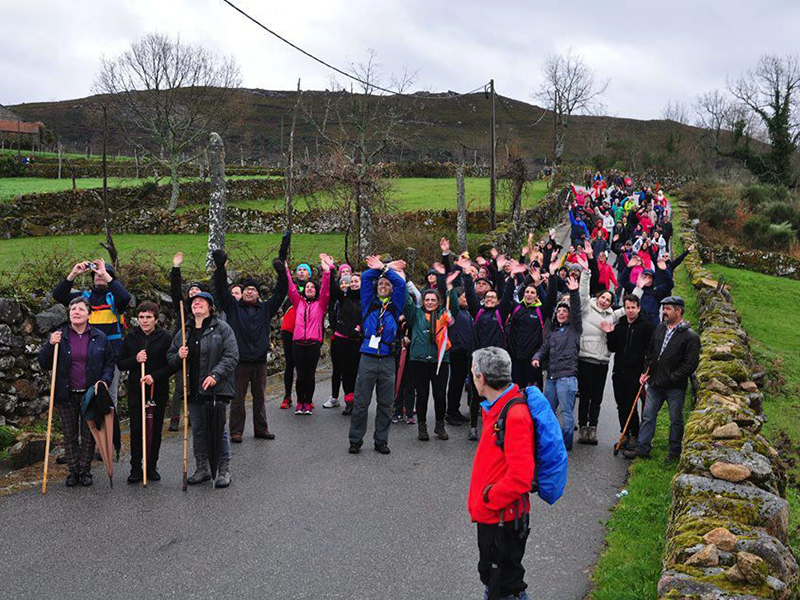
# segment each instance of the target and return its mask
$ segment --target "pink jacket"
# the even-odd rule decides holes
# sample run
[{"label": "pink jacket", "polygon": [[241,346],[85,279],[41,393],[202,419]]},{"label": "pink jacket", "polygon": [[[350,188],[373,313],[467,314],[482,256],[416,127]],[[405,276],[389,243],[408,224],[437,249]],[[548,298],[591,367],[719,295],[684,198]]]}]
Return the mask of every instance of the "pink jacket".
[{"label": "pink jacket", "polygon": [[328,307],[330,295],[330,271],[324,272],[318,293],[318,299],[310,302],[300,295],[287,267],[287,277],[289,281],[288,297],[296,312],[293,342],[322,342],[324,334],[323,329],[324,317]]}]

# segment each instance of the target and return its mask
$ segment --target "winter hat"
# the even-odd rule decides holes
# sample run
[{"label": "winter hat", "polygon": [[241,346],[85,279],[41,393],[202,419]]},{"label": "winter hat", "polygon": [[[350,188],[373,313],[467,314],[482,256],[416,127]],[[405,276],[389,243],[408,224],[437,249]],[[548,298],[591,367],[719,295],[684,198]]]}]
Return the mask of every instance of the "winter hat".
[{"label": "winter hat", "polygon": [[655,273],[656,272],[652,269],[645,269],[642,271],[642,275],[646,275],[649,276],[654,277]]},{"label": "winter hat", "polygon": [[491,289],[495,289],[494,283],[489,279],[485,277],[479,277],[475,280],[475,284],[476,283],[480,281],[483,281],[487,283]]},{"label": "winter hat", "polygon": [[242,287],[242,291],[248,287],[253,287],[257,290],[261,289],[260,288],[258,281],[253,278],[245,278],[241,283]]},{"label": "winter hat", "polygon": [[576,263],[570,263],[569,266],[569,270],[572,271],[582,272],[583,268],[580,264]]},{"label": "winter hat", "polygon": [[338,270],[341,275],[341,272],[346,269],[350,271],[352,274],[352,269],[349,264],[345,263],[341,265],[340,265]]},{"label": "winter hat", "polygon": [[214,297],[210,293],[205,291],[201,291],[192,298],[192,300],[199,298],[205,299],[209,304],[210,308],[214,306]]},{"label": "winter hat", "polygon": [[112,279],[116,279],[117,275],[113,265],[109,264],[110,263],[105,263],[105,267],[106,271],[112,278]]},{"label": "winter hat", "polygon": [[310,266],[306,263],[300,263],[296,268],[295,272],[296,272],[302,269],[305,269],[310,277],[312,273],[312,270]]}]

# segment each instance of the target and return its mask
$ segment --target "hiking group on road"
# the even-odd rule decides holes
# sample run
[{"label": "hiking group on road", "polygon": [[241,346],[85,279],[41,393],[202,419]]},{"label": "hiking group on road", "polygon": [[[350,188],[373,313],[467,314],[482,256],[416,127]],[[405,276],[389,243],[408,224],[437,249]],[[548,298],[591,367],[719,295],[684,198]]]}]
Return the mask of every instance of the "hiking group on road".
[{"label": "hiking group on road", "polygon": [[[249,277],[230,283],[225,251],[214,251],[212,285],[181,281],[182,252],[175,255],[170,276],[173,304],[187,317],[170,332],[159,324],[160,306],[147,300],[135,307],[136,326],[128,330],[123,315],[132,299],[112,267],[101,260],[79,262],[53,292],[54,298],[68,307],[69,324],[51,334],[38,355],[42,369],[52,369],[56,356],[54,399],[61,426],[70,487],[92,485],[91,465],[97,432],[91,429],[86,406],[102,413],[116,408],[121,371],[126,372],[131,444],[129,483],[159,480],[158,462],[162,428],[169,412],[169,430],[178,430],[184,398],[188,409],[195,469],[185,482],[192,486],[211,480],[218,489],[232,483],[230,443],[242,443],[246,424],[245,397],[250,390],[254,437],[273,440],[264,399],[272,321],[281,314],[280,330],[285,362],[283,408],[302,418],[313,415],[317,367],[328,336],[332,363],[331,393],[323,408],[337,408],[342,391],[344,415],[349,416],[349,454],[360,454],[369,425],[369,407],[375,397],[374,450],[388,456],[390,426],[415,425],[419,441],[428,441],[428,399],[433,395],[434,437],[443,441],[464,424],[468,440],[478,441],[468,499],[469,513],[477,526],[479,573],[487,598],[527,598],[523,565],[532,483],[542,496],[548,477],[558,478],[574,442],[597,445],[597,426],[610,364],[625,457],[649,458],[659,410],[666,401],[670,410],[669,461],[681,455],[684,396],[699,359],[699,338],[684,319],[685,302],[673,293],[673,273],[691,248],[673,260],[670,248],[672,230],[670,205],[662,189],[635,188],[629,177],[597,173],[571,191],[568,207],[569,237],[562,248],[553,229],[537,244],[530,235],[518,258],[507,257],[493,248],[488,256],[454,255],[446,238],[440,239],[441,256],[418,287],[407,274],[405,261],[369,255],[362,272],[321,252],[318,270],[304,262],[292,270],[287,260],[292,236],[287,231],[273,264],[276,280],[265,300],[259,282]],[[72,290],[76,277],[91,273],[93,286],[85,292]],[[171,376],[183,373],[176,380],[170,408]],[[559,444],[545,446],[552,429]],[[535,407],[550,406],[543,418]]]}]

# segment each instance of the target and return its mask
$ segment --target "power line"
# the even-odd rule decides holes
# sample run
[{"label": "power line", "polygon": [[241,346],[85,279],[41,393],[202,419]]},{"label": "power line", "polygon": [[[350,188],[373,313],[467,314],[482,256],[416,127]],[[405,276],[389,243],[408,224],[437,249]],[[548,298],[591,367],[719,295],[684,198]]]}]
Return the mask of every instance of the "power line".
[{"label": "power line", "polygon": [[[221,0],[223,2],[267,32],[306,56],[332,70],[369,88],[373,88],[390,94],[404,96],[410,95],[399,91],[385,88],[363,80],[358,77],[339,68],[303,49],[271,29],[249,14],[228,0]],[[485,87],[484,83],[471,91],[451,96],[437,97],[432,96],[426,99],[441,100],[445,99],[448,100],[471,94]]]},{"label": "power line", "polygon": [[543,119],[547,112],[545,109],[542,114],[537,121],[531,124],[530,123],[526,123],[518,119],[514,116],[506,105],[502,98],[499,94],[497,97],[499,101],[501,106],[511,119],[523,125],[533,127],[537,125]]}]

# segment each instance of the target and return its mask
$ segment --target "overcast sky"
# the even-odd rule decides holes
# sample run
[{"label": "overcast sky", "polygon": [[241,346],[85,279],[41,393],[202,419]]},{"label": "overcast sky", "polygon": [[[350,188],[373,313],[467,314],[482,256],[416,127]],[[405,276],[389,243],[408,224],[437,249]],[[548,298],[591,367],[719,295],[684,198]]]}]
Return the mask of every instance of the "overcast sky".
[{"label": "overcast sky", "polygon": [[[624,0],[583,1],[431,0],[298,0],[290,1],[232,0],[236,4],[296,44],[340,67],[364,60],[368,48],[374,49],[387,75],[407,67],[418,74],[416,89],[469,91],[494,77],[498,93],[528,102],[541,81],[541,67],[548,54],[572,50],[584,56],[599,78],[612,80],[604,99],[607,114],[644,119],[659,118],[668,99],[690,102],[697,93],[724,86],[726,77],[754,66],[761,53],[789,54],[798,51],[797,34],[800,29],[800,3],[795,0],[706,0],[655,2]],[[271,89],[294,89],[299,76],[304,89],[325,89],[332,73],[256,27],[219,0],[30,0],[5,4],[0,11],[4,25],[0,42],[1,104],[81,98],[90,94],[101,56],[113,57],[147,32],[161,31],[234,57],[241,68],[244,86]]]}]

